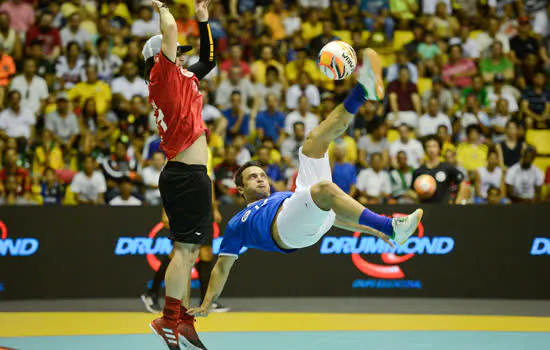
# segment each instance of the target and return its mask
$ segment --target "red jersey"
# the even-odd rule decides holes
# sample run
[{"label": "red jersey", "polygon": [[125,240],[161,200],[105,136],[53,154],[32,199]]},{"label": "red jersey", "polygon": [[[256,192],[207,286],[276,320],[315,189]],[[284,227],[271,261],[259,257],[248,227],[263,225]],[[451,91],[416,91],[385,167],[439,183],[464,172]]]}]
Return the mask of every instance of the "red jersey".
[{"label": "red jersey", "polygon": [[208,130],[203,122],[202,113],[203,97],[199,91],[199,81],[193,72],[178,67],[161,53],[155,57],[155,64],[150,72],[149,93],[149,102],[153,106],[155,118],[161,140],[160,148],[164,151],[168,159],[172,159],[178,154],[189,147],[204,133]]},{"label": "red jersey", "polygon": [[23,168],[17,167],[15,173],[8,173],[7,169],[0,170],[0,181],[4,191],[5,191],[5,182],[9,176],[13,175],[16,179],[17,185],[17,194],[20,196],[27,192],[31,192],[32,188],[31,179],[30,179],[28,170]]}]

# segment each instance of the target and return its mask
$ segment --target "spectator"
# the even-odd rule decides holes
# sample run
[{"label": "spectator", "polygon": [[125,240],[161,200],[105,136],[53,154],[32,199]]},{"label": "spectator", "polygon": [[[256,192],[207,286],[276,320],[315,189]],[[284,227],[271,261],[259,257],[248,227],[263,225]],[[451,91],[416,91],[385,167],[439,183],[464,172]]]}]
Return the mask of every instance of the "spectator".
[{"label": "spectator", "polygon": [[543,72],[539,72],[534,76],[533,86],[525,92],[523,96],[522,95],[521,108],[522,112],[526,118],[527,125],[536,129],[550,129],[550,91],[546,86],[546,76]]},{"label": "spectator", "polygon": [[504,135],[507,122],[512,119],[509,111],[508,102],[506,99],[502,98],[503,99],[498,100],[495,113],[490,118],[490,123],[489,125],[492,137],[492,143],[497,144],[505,140],[505,135]]},{"label": "spectator", "polygon": [[367,160],[372,158],[373,153],[380,153],[382,156],[382,167],[385,168],[389,166],[389,144],[386,138],[387,129],[385,123],[381,123],[373,125],[372,133],[363,136],[359,139],[358,146],[358,158],[359,164],[363,167],[368,167],[368,163]]},{"label": "spectator", "polygon": [[425,32],[424,27],[420,25],[416,25],[413,29],[413,39],[403,46],[403,48],[407,54],[408,57],[412,59],[413,62],[418,62],[419,58],[418,53],[418,47],[423,41]]},{"label": "spectator", "polygon": [[429,109],[430,98],[436,98],[438,102],[438,108],[440,108],[442,112],[446,114],[450,113],[454,105],[454,102],[452,94],[449,90],[445,88],[442,79],[439,77],[434,77],[432,80],[432,89],[424,92],[422,96],[422,106],[425,110]]},{"label": "spectator", "polygon": [[307,48],[303,47],[298,47],[294,50],[296,51],[296,55],[295,59],[287,63],[285,67],[285,75],[287,80],[292,84],[300,84],[302,75],[306,75],[311,79],[310,83],[313,81],[327,81],[320,71],[315,61],[308,58]]},{"label": "spectator", "polygon": [[309,76],[305,73],[301,73],[298,77],[298,83],[294,85],[289,88],[286,94],[286,105],[289,110],[295,110],[298,106],[298,102],[301,97],[304,96],[307,98],[308,104],[314,108],[318,107],[320,104],[320,94],[318,88],[312,84]]},{"label": "spectator", "polygon": [[440,106],[437,98],[432,96],[429,100],[427,108],[427,113],[421,116],[419,120],[417,132],[417,136],[421,138],[429,135],[433,135],[437,134],[437,129],[442,125],[446,127],[448,133],[452,133],[452,127],[450,119],[446,114],[440,111]]},{"label": "spectator", "polygon": [[6,149],[4,156],[4,165],[2,170],[0,170],[0,194],[4,194],[8,195],[12,192],[14,192],[19,196],[27,199],[31,199],[31,181],[28,170],[20,167],[17,165],[18,157],[16,149]]},{"label": "spectator", "polygon": [[97,55],[94,55],[89,58],[87,64],[92,65],[97,67],[98,75],[99,79],[108,83],[118,74],[119,70],[122,65],[122,61],[117,55],[109,53],[109,39],[106,37],[102,37],[97,40]]},{"label": "spectator", "polygon": [[56,71],[57,83],[56,87],[60,90],[67,90],[73,87],[82,80],[85,66],[85,61],[81,56],[80,45],[74,41],[73,42],[69,42],[66,48],[65,55],[62,55],[57,59],[55,69]]},{"label": "spectator", "polygon": [[246,146],[246,139],[244,135],[240,134],[239,134],[237,135],[236,135],[233,141],[233,146],[234,146],[237,153],[236,160],[238,166],[241,166],[251,160],[251,153]]},{"label": "spectator", "polygon": [[286,138],[281,144],[281,154],[284,161],[286,165],[292,168],[298,168],[299,164],[299,150],[302,146],[305,140],[305,126],[303,122],[299,121],[293,124],[293,132],[290,137]]},{"label": "spectator", "polygon": [[268,178],[269,185],[270,185],[272,190],[277,191],[283,191],[285,187],[285,183],[283,173],[279,165],[272,162],[271,159],[271,152],[267,147],[261,146],[257,151],[258,159],[258,163],[260,167],[264,170]]},{"label": "spectator", "polygon": [[[244,77],[248,77],[251,73],[249,64],[243,59],[243,52],[242,48],[240,44],[232,44],[229,49],[229,57],[221,63],[220,68],[223,73],[229,74],[231,67],[236,66],[240,66],[241,70]],[[268,73],[266,67],[266,75]]]},{"label": "spectator", "polygon": [[8,95],[8,107],[4,111],[0,112],[0,138],[10,137],[18,139],[19,144],[30,144],[34,135],[35,130],[36,118],[34,114],[27,108],[21,105],[21,94],[16,90],[12,90]]},{"label": "spectator", "polygon": [[35,22],[35,15],[33,7],[28,3],[24,1],[20,0],[9,0],[0,5],[0,12],[4,12],[9,16],[10,20],[10,27],[12,28],[20,35],[27,33],[27,32]]},{"label": "spectator", "polygon": [[518,34],[510,40],[511,56],[512,60],[515,64],[519,64],[530,54],[540,55],[540,57],[547,60],[547,55],[544,48],[540,46],[538,41],[531,33],[530,18],[523,16],[518,19]]},{"label": "spectator", "polygon": [[520,161],[511,167],[510,167],[506,174],[505,183],[506,181],[508,195],[514,203],[523,202],[530,202],[528,203],[543,202],[541,189],[544,182],[544,175],[542,171],[532,163],[536,156],[536,151],[533,147],[528,147],[522,151]]},{"label": "spectator", "polygon": [[479,59],[480,55],[479,43],[471,36],[471,29],[468,23],[461,23],[461,26],[459,30],[459,36],[451,39],[449,42],[452,45],[460,45],[463,51],[464,57],[474,59]]},{"label": "spectator", "polygon": [[123,65],[122,70],[123,76],[117,78],[112,81],[112,92],[114,95],[118,94],[122,96],[126,101],[130,101],[133,96],[137,95],[143,97],[148,97],[149,93],[147,86],[144,80],[137,76],[137,68],[135,64],[130,61],[126,61]]},{"label": "spectator", "polygon": [[366,135],[368,133],[372,133],[376,126],[380,124],[385,122],[385,118],[378,114],[377,115],[377,110],[380,107],[373,101],[368,101],[360,107],[355,118],[353,122],[354,136],[357,141],[362,135]]},{"label": "spectator", "polygon": [[420,202],[425,203],[447,203],[451,202],[452,187],[458,187],[457,194],[456,203],[462,203],[465,199],[465,191],[463,182],[464,176],[457,168],[450,164],[445,162],[441,162],[441,149],[442,145],[440,140],[435,136],[428,136],[424,142],[424,146],[427,156],[426,163],[414,171],[411,183],[414,185],[415,180],[421,175],[426,174],[432,176],[436,181],[437,185],[434,194],[428,198],[420,198]]},{"label": "spectator", "polygon": [[533,31],[538,35],[544,38],[548,36],[549,27],[548,24],[548,0],[524,0],[519,4],[523,4],[525,14],[532,18],[533,18]]},{"label": "spectator", "polygon": [[518,125],[517,121],[513,120],[509,120],[506,125],[505,130],[505,139],[496,145],[496,149],[499,155],[499,164],[503,169],[507,169],[511,167],[515,164],[519,162],[521,157],[522,152],[526,149],[527,145],[523,141],[519,139],[518,129]]},{"label": "spectator", "polygon": [[518,76],[517,86],[522,90],[528,87],[533,85],[534,79],[537,73],[543,70],[543,66],[542,61],[536,54],[531,53],[526,56],[525,60],[524,60],[515,66],[518,67]]},{"label": "spectator", "polygon": [[[441,155],[442,154],[443,155],[447,154],[447,152],[451,151],[456,153],[456,147],[453,143],[452,141],[452,137],[447,126],[443,125],[441,125],[437,128],[437,132],[436,134],[437,138],[441,141],[442,145]],[[442,159],[444,159],[443,156]]]},{"label": "spectator", "polygon": [[472,81],[472,86],[466,88],[462,90],[460,102],[461,108],[465,103],[467,96],[473,95],[477,101],[478,104],[483,110],[487,110],[490,104],[488,97],[488,93],[484,85],[483,78],[479,75],[474,75]]},{"label": "spectator", "polygon": [[284,9],[283,4],[281,0],[273,0],[271,5],[268,10],[263,19],[265,25],[269,30],[270,33],[274,40],[282,40],[286,37],[285,30],[284,25],[283,27]]},{"label": "spectator", "polygon": [[315,37],[322,34],[323,29],[323,25],[320,19],[318,10],[314,9],[307,12],[307,20],[302,25],[302,35],[304,40],[308,43]]},{"label": "spectator", "polygon": [[436,68],[436,60],[441,53],[441,49],[440,48],[435,41],[434,35],[430,32],[426,32],[424,40],[419,44],[418,49],[418,55],[421,60],[422,58],[422,63],[425,68],[430,75],[434,75]]},{"label": "spectator", "polygon": [[139,19],[135,20],[132,25],[131,30],[132,35],[136,36],[139,38],[148,38],[159,33],[160,26],[158,21],[154,19],[153,14],[153,9],[149,6],[143,5],[138,8]]},{"label": "spectator", "polygon": [[115,195],[119,193],[119,189],[118,186],[120,182],[124,177],[128,177],[131,179],[135,179],[138,168],[138,164],[135,160],[131,159],[127,156],[128,150],[128,144],[121,139],[118,139],[115,144],[114,151],[111,157],[106,157],[101,160],[101,168],[107,181],[107,201],[110,201]]},{"label": "spectator", "polygon": [[311,40],[310,45],[310,51],[312,52],[319,53],[323,46],[324,46],[328,43],[335,40],[339,40],[341,39],[333,34],[333,26],[331,20],[325,20],[322,24],[322,33]]},{"label": "spectator", "polygon": [[407,156],[408,164],[414,169],[418,168],[423,162],[425,156],[423,147],[421,143],[417,140],[411,137],[411,129],[407,124],[402,124],[398,129],[400,138],[389,145],[389,154],[391,158],[391,163],[394,168],[398,168],[398,161],[397,157],[399,152],[404,151]]},{"label": "spectator", "polygon": [[132,137],[142,138],[148,130],[149,122],[149,106],[144,98],[136,94],[129,102],[129,108],[118,111],[118,127],[122,133],[128,134]]},{"label": "spectator", "polygon": [[239,167],[236,162],[237,152],[234,146],[228,144],[225,148],[225,153],[223,162],[215,168],[215,181],[216,197],[221,203],[226,204],[239,203],[239,196],[236,185],[234,181],[234,175]]},{"label": "spectator", "polygon": [[398,151],[397,156],[396,167],[389,173],[391,188],[391,196],[398,204],[411,204],[416,203],[412,195],[411,197],[410,191],[414,169],[409,166],[406,151]]},{"label": "spectator", "polygon": [[356,193],[356,189],[357,175],[356,170],[354,164],[345,161],[346,153],[345,146],[340,144],[336,144],[333,149],[332,174],[332,178],[333,182],[337,185],[346,193],[352,197],[355,197]]},{"label": "spectator", "polygon": [[486,83],[492,83],[496,74],[500,74],[506,79],[511,81],[514,77],[514,67],[513,63],[504,56],[502,49],[502,45],[499,41],[495,41],[492,45],[491,50],[491,55],[482,60],[480,64],[480,71]]},{"label": "spectator", "polygon": [[192,18],[190,14],[189,7],[187,4],[177,4],[178,8],[178,16],[176,22],[178,34],[178,40],[181,44],[185,44],[188,37],[199,37],[199,30],[198,26],[197,21]]},{"label": "spectator", "polygon": [[63,156],[63,152],[57,143],[53,140],[51,131],[45,130],[42,133],[42,137],[41,142],[35,148],[33,154],[32,170],[33,174],[43,174],[45,169],[49,167],[53,168],[55,170],[60,170],[64,168]]},{"label": "spectator", "polygon": [[384,164],[382,153],[374,152],[371,156],[370,162],[372,167],[360,171],[357,177],[357,183],[356,185],[358,193],[358,200],[362,205],[375,204],[383,204],[387,198],[388,199],[391,193],[391,183],[387,171],[383,170]]},{"label": "spectator", "polygon": [[480,33],[476,38],[481,56],[482,57],[487,57],[495,55],[494,50],[495,50],[494,43],[500,43],[499,49],[501,56],[503,52],[506,56],[510,51],[510,44],[509,40],[507,36],[499,32],[499,19],[495,17],[489,18],[488,26],[488,30]]},{"label": "spectator", "polygon": [[409,61],[406,50],[401,50],[396,53],[396,63],[391,65],[387,70],[386,77],[387,81],[390,83],[399,79],[401,69],[405,67],[409,70],[409,79],[413,84],[417,84],[419,75],[417,66]]},{"label": "spectator", "polygon": [[42,182],[40,186],[40,202],[44,205],[61,205],[65,194],[65,189],[60,183],[56,175],[56,171],[52,168],[47,167],[44,171],[44,176]]},{"label": "spectator", "polygon": [[35,204],[30,198],[22,195],[18,191],[18,185],[16,176],[11,175],[6,178],[5,183],[5,191],[2,193],[0,193],[0,205],[9,205],[7,206],[16,205],[30,205]]},{"label": "spectator", "polygon": [[454,124],[455,129],[453,133],[459,135],[459,140],[463,140],[467,137],[465,131],[468,126],[473,125],[478,125],[484,135],[489,135],[489,130],[488,128],[490,123],[488,115],[480,109],[478,101],[475,94],[469,94],[466,98],[465,103],[461,111],[457,113],[457,118]]},{"label": "spectator", "polygon": [[60,54],[62,49],[61,37],[58,30],[52,26],[53,18],[52,14],[48,12],[43,12],[39,18],[37,24],[30,28],[26,35],[26,44],[28,44],[34,40],[37,39],[41,40],[45,58],[51,62],[54,62]]},{"label": "spectator", "polygon": [[498,154],[495,149],[488,150],[487,159],[487,166],[478,168],[475,178],[475,184],[476,196],[482,201],[487,201],[488,197],[488,192],[490,188],[496,188],[500,189],[501,198],[507,197],[505,196],[506,190],[504,173],[503,169],[499,165]]},{"label": "spectator", "polygon": [[83,108],[90,97],[95,101],[96,110],[98,115],[105,115],[110,108],[111,100],[112,98],[110,86],[105,82],[98,80],[97,68],[91,64],[86,67],[86,74],[87,80],[78,84],[68,92],[68,96],[71,101],[78,100]]},{"label": "spectator", "polygon": [[230,107],[231,97],[233,92],[238,91],[241,97],[241,105],[243,110],[248,110],[248,101],[255,96],[254,88],[249,79],[243,76],[241,66],[232,66],[229,72],[229,76],[227,80],[222,81],[216,91],[216,95],[215,104],[220,110],[224,110]]},{"label": "spectator", "polygon": [[10,18],[8,13],[0,11],[0,45],[3,49],[3,54],[10,56],[16,60],[20,59],[22,55],[22,47],[19,35],[16,32],[14,28],[10,27]]},{"label": "spectator", "polygon": [[300,16],[300,10],[297,4],[290,4],[286,15],[283,20],[283,24],[286,37],[290,38],[294,35],[300,32],[301,26],[302,24]]},{"label": "spectator", "polygon": [[132,195],[133,189],[133,185],[129,177],[123,177],[120,181],[120,194],[112,199],[109,203],[110,206],[142,206],[142,201]]},{"label": "spectator", "polygon": [[418,94],[418,90],[416,85],[410,82],[410,76],[409,71],[405,66],[399,70],[399,79],[390,83],[387,88],[387,93],[389,96],[389,103],[391,112],[388,116],[388,119],[393,125],[398,126],[402,124],[406,124],[416,129],[418,125],[418,119],[421,114],[421,105],[420,98]]},{"label": "spectator", "polygon": [[203,99],[202,118],[205,123],[214,125],[212,129],[211,127],[211,131],[216,133],[221,136],[225,136],[227,125],[227,120],[221,116],[222,114],[219,109],[209,103],[210,101],[210,96],[207,90],[203,89],[199,92],[201,92]]},{"label": "spectator", "polygon": [[259,112],[256,121],[256,128],[263,130],[264,135],[273,139],[275,143],[277,143],[281,134],[284,133],[285,123],[285,115],[279,110],[279,106],[280,102],[275,95],[267,95],[267,108],[265,111]]},{"label": "spectator", "polygon": [[467,172],[474,172],[487,165],[487,159],[488,149],[486,145],[481,143],[480,128],[474,124],[468,126],[466,130],[467,140],[459,145],[457,149],[457,158],[458,162]]},{"label": "spectator", "polygon": [[389,0],[374,1],[370,0],[361,0],[360,5],[360,9],[364,19],[365,29],[370,32],[374,32],[376,27],[383,26],[385,36],[391,41],[393,41],[395,22],[391,16],[389,11],[390,9]]},{"label": "spectator", "polygon": [[274,95],[278,101],[282,101],[283,97],[283,91],[284,89],[282,80],[279,76],[279,72],[274,66],[269,66],[266,70],[266,81],[265,85],[259,83],[255,85],[256,95],[259,100],[260,105],[259,108],[260,111],[265,111],[267,107],[266,102],[268,95]]},{"label": "spectator", "polygon": [[455,89],[462,89],[472,85],[472,76],[477,75],[477,69],[473,60],[469,58],[462,58],[462,49],[459,45],[454,45],[449,48],[450,53],[448,62],[443,69],[443,79],[446,84]]},{"label": "spectator", "polygon": [[34,59],[37,67],[37,70],[36,74],[41,77],[44,78],[49,88],[53,88],[56,74],[55,68],[55,64],[52,64],[51,62],[44,58],[44,54],[42,50],[42,45],[40,40],[33,40],[26,48],[26,55],[25,57],[29,58]]},{"label": "spectator", "polygon": [[21,98],[21,106],[29,109],[34,115],[41,115],[45,107],[45,102],[49,95],[48,92],[48,88],[45,80],[39,76],[36,75],[37,71],[37,67],[36,62],[32,59],[27,58],[24,63],[23,74],[17,76],[11,81],[10,90],[17,90],[20,94]]},{"label": "spectator", "polygon": [[445,4],[447,13],[450,14],[452,13],[452,5],[451,0],[423,0],[422,3],[422,13],[427,16],[434,15],[436,12],[436,8],[439,3],[443,3]]},{"label": "spectator", "polygon": [[343,161],[354,164],[357,162],[357,146],[356,142],[353,138],[349,136],[344,133],[329,144],[328,154],[331,161],[334,159],[334,149],[337,145],[343,148],[345,154],[344,155]]},{"label": "spectator", "polygon": [[227,121],[227,130],[228,130],[226,142],[230,142],[232,138],[239,134],[245,135],[249,135],[249,121],[250,115],[246,113],[242,106],[242,97],[239,91],[234,91],[231,95],[231,108],[226,109],[222,113]]},{"label": "spectator", "polygon": [[298,0],[298,2],[302,8],[308,9],[327,9],[330,5],[330,1],[328,0]]},{"label": "spectator", "polygon": [[413,20],[416,16],[416,12],[417,12],[419,8],[417,0],[390,0],[390,10],[392,17],[396,18],[399,22],[400,26],[403,28],[409,28],[409,22]]},{"label": "spectator", "polygon": [[511,89],[507,89],[507,88],[504,84],[504,76],[498,73],[494,75],[493,87],[491,90],[487,89],[488,93],[488,99],[490,103],[491,110],[495,110],[498,101],[503,100],[507,101],[507,106],[510,113],[516,113],[519,109],[517,101],[513,94]]},{"label": "spectator", "polygon": [[258,83],[265,84],[266,74],[267,67],[271,66],[276,67],[280,74],[284,74],[284,69],[282,65],[274,57],[273,50],[272,46],[264,45],[261,50],[261,55],[260,59],[254,62],[250,67],[252,76],[255,82]]},{"label": "spectator", "polygon": [[3,43],[0,43],[0,110],[4,108],[4,102],[7,90],[9,83],[9,77],[16,73],[16,68],[12,57],[5,53],[4,50]]},{"label": "spectator", "polygon": [[92,48],[90,39],[90,35],[85,29],[81,27],[81,16],[79,12],[74,12],[68,19],[68,23],[60,32],[61,41],[63,47],[67,47],[70,42],[77,42],[81,50],[92,51]]},{"label": "spectator", "polygon": [[456,18],[456,17],[450,15],[447,5],[442,2],[438,2],[436,8],[435,15],[429,18],[426,27],[427,30],[432,31],[437,34],[438,37],[442,39],[448,39],[456,35],[460,27],[460,24]]},{"label": "spectator", "polygon": [[288,114],[286,118],[285,125],[285,130],[287,134],[293,136],[293,126],[296,122],[300,121],[305,124],[305,128],[306,136],[316,127],[319,125],[319,121],[318,117],[314,114],[310,112],[310,106],[308,100],[306,96],[300,96],[298,100],[298,108],[294,111]]}]

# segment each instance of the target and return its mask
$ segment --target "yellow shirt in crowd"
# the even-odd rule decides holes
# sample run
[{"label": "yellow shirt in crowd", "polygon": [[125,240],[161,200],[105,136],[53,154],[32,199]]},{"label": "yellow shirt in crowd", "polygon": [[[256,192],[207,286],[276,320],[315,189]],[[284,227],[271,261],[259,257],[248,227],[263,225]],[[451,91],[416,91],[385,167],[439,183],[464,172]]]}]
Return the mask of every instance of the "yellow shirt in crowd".
[{"label": "yellow shirt in crowd", "polygon": [[462,165],[467,171],[474,171],[478,169],[487,165],[487,159],[488,147],[483,144],[478,145],[474,145],[467,143],[461,143],[457,149],[457,159],[458,163]]},{"label": "yellow shirt in crowd", "polygon": [[283,40],[286,35],[285,30],[283,24],[283,18],[287,16],[284,14],[278,14],[272,11],[270,11],[264,15],[264,22],[266,26],[270,28],[270,31],[274,40]]},{"label": "yellow shirt in crowd", "polygon": [[32,170],[34,174],[43,174],[46,166],[42,165],[46,162],[47,166],[52,168],[56,170],[63,169],[64,165],[63,156],[62,152],[59,146],[56,146],[50,151],[48,160],[46,161],[46,152],[43,146],[38,146],[34,152],[34,156],[32,166]]},{"label": "yellow shirt in crowd", "polygon": [[[345,156],[343,161],[355,164],[357,160],[357,145],[355,141],[352,137],[346,135],[342,137],[341,142],[345,148]],[[334,141],[330,143],[328,153],[329,151],[329,157],[332,161],[333,157],[333,153],[334,147],[335,142]]]},{"label": "yellow shirt in crowd", "polygon": [[267,64],[262,61],[263,60],[258,60],[254,62],[251,66],[251,72],[253,77],[255,77],[254,83],[258,83],[265,84],[266,76],[266,70],[268,66],[273,66],[279,70],[279,72],[284,74],[284,68],[281,63],[273,59]]},{"label": "yellow shirt in crowd", "polygon": [[319,20],[315,25],[313,25],[309,22],[307,22],[303,23],[301,27],[302,31],[302,35],[305,41],[308,42],[315,37],[321,34],[322,34],[322,24]]},{"label": "yellow shirt in crowd", "polygon": [[101,115],[106,113],[110,103],[112,97],[111,90],[108,84],[102,81],[98,81],[94,84],[91,84],[84,82],[79,83],[75,86],[68,92],[68,96],[70,100],[79,99],[80,101],[80,105],[83,106],[85,102],[88,98],[94,97],[95,98],[97,114]]}]

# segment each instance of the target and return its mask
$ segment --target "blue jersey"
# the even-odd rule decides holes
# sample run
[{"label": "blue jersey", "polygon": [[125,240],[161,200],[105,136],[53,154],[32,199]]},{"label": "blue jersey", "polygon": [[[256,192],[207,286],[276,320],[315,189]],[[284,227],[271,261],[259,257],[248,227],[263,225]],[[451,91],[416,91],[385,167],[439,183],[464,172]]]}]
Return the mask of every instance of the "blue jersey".
[{"label": "blue jersey", "polygon": [[256,202],[241,211],[232,218],[227,225],[221,245],[219,255],[231,255],[238,256],[243,247],[254,248],[267,251],[289,253],[296,250],[285,250],[278,247],[274,241],[271,234],[271,226],[277,212],[284,200],[285,200],[294,194],[291,192],[276,192],[267,198]]}]

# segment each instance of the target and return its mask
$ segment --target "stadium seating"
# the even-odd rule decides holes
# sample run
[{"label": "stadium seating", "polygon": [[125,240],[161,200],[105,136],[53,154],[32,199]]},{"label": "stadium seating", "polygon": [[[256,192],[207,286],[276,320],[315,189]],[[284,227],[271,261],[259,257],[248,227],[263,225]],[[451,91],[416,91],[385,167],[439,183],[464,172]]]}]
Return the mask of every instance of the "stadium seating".
[{"label": "stadium seating", "polygon": [[528,130],[526,136],[526,142],[536,147],[538,153],[542,155],[550,155],[550,130]]}]

